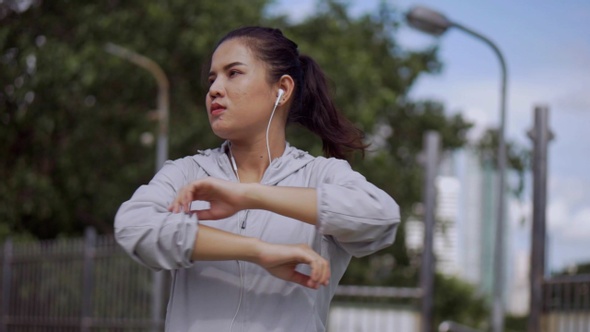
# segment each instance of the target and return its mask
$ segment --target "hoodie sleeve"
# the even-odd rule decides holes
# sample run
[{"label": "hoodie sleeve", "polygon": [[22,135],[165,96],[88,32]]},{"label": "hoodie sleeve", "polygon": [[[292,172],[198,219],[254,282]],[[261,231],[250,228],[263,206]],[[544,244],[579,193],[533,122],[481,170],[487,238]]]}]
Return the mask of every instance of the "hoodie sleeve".
[{"label": "hoodie sleeve", "polygon": [[318,228],[322,234],[332,236],[341,247],[353,256],[360,257],[370,254],[393,244],[400,219],[399,205],[389,195],[369,182],[360,174],[352,170],[349,164],[345,161],[331,158],[324,160],[317,188],[318,210]]},{"label": "hoodie sleeve", "polygon": [[176,196],[177,192],[193,178],[190,174],[189,160],[185,158],[174,161],[168,161],[149,183],[138,188],[131,198],[120,207],[116,215],[114,227],[116,240],[133,259],[154,270],[173,269],[192,266],[191,256],[198,228],[196,217],[182,213],[174,214],[169,212],[167,208]]}]

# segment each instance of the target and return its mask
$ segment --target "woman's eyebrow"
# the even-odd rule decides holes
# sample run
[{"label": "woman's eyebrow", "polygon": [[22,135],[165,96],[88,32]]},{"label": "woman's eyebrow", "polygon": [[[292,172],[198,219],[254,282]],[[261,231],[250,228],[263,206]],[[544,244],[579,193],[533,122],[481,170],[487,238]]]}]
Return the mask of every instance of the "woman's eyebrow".
[{"label": "woman's eyebrow", "polygon": [[[228,64],[223,67],[223,71],[226,71],[231,68],[236,66],[245,65],[243,66],[247,65],[241,62],[236,61]],[[209,76],[211,76],[215,74],[213,71],[210,71],[209,74]]]}]

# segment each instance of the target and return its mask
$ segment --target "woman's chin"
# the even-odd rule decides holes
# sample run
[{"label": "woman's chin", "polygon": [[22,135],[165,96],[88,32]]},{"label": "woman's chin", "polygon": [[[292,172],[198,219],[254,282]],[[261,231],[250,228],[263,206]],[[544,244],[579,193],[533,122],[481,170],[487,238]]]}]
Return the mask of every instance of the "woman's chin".
[{"label": "woman's chin", "polygon": [[225,140],[230,139],[231,134],[229,133],[232,131],[227,128],[225,128],[218,126],[212,125],[211,128],[214,134],[218,137]]}]

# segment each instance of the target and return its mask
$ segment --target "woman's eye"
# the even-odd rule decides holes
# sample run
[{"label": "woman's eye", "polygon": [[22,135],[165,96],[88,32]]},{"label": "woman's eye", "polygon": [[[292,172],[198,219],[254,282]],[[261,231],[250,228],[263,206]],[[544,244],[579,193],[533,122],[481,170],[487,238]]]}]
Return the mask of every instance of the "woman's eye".
[{"label": "woman's eye", "polygon": [[236,70],[232,70],[229,72],[229,76],[232,77],[240,73]]}]

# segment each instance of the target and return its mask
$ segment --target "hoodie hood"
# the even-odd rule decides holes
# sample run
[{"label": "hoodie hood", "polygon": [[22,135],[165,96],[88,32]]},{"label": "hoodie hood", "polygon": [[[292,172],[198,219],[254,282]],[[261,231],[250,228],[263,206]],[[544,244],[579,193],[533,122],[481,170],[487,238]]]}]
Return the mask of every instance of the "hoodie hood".
[{"label": "hoodie hood", "polygon": [[[314,158],[306,152],[293,147],[286,143],[286,147],[282,156],[273,160],[262,177],[261,184],[270,185],[275,185],[293,173],[301,169],[314,160]],[[228,180],[235,178],[229,158],[226,152],[229,147],[229,141],[225,141],[220,147],[215,149],[199,150],[197,155],[192,156],[195,161],[209,176]]]}]

